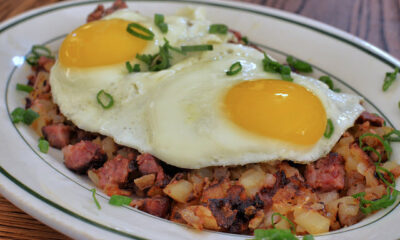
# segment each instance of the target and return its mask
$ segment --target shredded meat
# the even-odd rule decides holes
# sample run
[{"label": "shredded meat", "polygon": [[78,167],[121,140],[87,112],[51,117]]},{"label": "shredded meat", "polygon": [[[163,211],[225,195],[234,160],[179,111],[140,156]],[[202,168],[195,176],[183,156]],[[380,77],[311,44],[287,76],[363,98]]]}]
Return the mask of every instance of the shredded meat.
[{"label": "shredded meat", "polygon": [[357,120],[356,122],[359,123],[368,122],[366,121],[370,122],[371,125],[380,127],[384,125],[385,120],[381,117],[375,114],[364,111]]},{"label": "shredded meat", "polygon": [[155,197],[151,198],[147,198],[145,199],[143,205],[138,208],[152,215],[160,217],[166,217],[169,211],[170,207],[170,202],[169,198],[165,197]]},{"label": "shredded meat", "polygon": [[83,174],[90,168],[96,168],[101,167],[106,160],[106,156],[100,146],[92,142],[88,141],[82,141],[74,145],[68,145],[62,149],[64,156],[64,163],[66,167],[73,171],[78,173]]},{"label": "shredded meat", "polygon": [[317,189],[323,191],[340,190],[344,188],[345,178],[344,164],[344,160],[342,156],[336,153],[331,153],[326,157],[324,157],[318,160],[314,163],[307,165],[305,175],[306,181],[313,189]]},{"label": "shredded meat", "polygon": [[167,183],[167,177],[165,174],[163,169],[158,162],[151,154],[146,153],[138,156],[136,160],[137,160],[137,165],[138,163],[140,173],[144,175],[151,174],[156,174],[156,185],[161,186],[165,186]]},{"label": "shredded meat", "polygon": [[100,19],[105,16],[110,14],[120,9],[127,8],[127,7],[126,3],[122,0],[116,0],[110,8],[105,9],[103,5],[98,5],[96,9],[87,17],[87,22],[95,21]]},{"label": "shredded meat", "polygon": [[68,145],[70,140],[70,134],[71,130],[69,126],[59,123],[60,124],[56,124],[48,125],[43,127],[42,130],[43,135],[48,142],[49,142],[50,146],[60,149]]}]

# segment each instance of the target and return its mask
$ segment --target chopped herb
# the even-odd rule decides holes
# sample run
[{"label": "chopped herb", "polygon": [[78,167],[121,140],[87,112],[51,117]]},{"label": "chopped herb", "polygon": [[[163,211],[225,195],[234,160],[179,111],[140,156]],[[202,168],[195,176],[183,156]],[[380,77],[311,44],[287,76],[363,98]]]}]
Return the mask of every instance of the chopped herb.
[{"label": "chopped herb", "polygon": [[313,71],[311,65],[306,62],[296,59],[291,56],[287,56],[287,60],[286,58],[288,64],[299,72],[303,72],[308,73]]},{"label": "chopped herb", "polygon": [[96,94],[97,101],[104,109],[108,109],[112,107],[114,103],[113,96],[103,90],[101,90]]},{"label": "chopped herb", "polygon": [[23,122],[27,125],[31,125],[39,116],[39,114],[31,109],[27,109],[27,111],[26,109],[23,115]]},{"label": "chopped herb", "polygon": [[[254,232],[254,236],[253,240],[298,240],[298,238],[288,230],[286,229],[256,229]],[[311,235],[305,235],[302,240],[314,240],[314,237]]]},{"label": "chopped herb", "polygon": [[43,153],[47,153],[49,149],[49,142],[46,140],[42,138],[40,140],[39,138],[38,146],[39,150]]},{"label": "chopped herb", "polygon": [[334,131],[334,127],[333,123],[331,119],[328,119],[327,122],[326,128],[324,133],[324,137],[326,138],[330,138],[332,135]]},{"label": "chopped herb", "polygon": [[22,84],[17,83],[16,88],[17,90],[22,91],[29,93],[33,91],[33,87],[28,85]]},{"label": "chopped herb", "polygon": [[40,45],[33,45],[30,52],[26,58],[27,59],[25,59],[28,64],[32,66],[36,66],[38,63],[39,58],[42,56],[44,56],[48,58],[55,58],[52,55],[51,51],[47,47]]},{"label": "chopped herb", "polygon": [[125,65],[129,73],[135,72],[139,72],[141,71],[140,66],[140,64],[136,64],[132,67],[131,63],[128,60]]},{"label": "chopped herb", "polygon": [[[131,34],[132,35],[145,40],[153,40],[154,36],[154,33],[145,27],[139,24],[135,23],[129,23],[127,27],[127,32]],[[136,31],[135,29],[139,30],[141,32]]]},{"label": "chopped herb", "polygon": [[213,45],[206,44],[204,45],[195,45],[185,46],[181,46],[181,51],[183,52],[187,52],[204,51],[212,51],[213,49]]},{"label": "chopped herb", "polygon": [[397,75],[399,71],[399,69],[400,68],[396,67],[394,72],[387,72],[385,76],[384,81],[382,88],[383,91],[387,91],[388,89],[393,83],[396,79]]},{"label": "chopped herb", "polygon": [[294,233],[295,233],[295,226],[293,222],[289,220],[286,216],[283,215],[278,212],[274,212],[271,216],[271,219],[272,227],[275,228],[274,217],[275,216],[280,216],[281,218],[289,223],[291,231]]},{"label": "chopped herb", "polygon": [[159,28],[162,33],[167,33],[168,31],[168,26],[164,21],[164,15],[160,14],[155,14],[154,19],[154,21],[155,25]]},{"label": "chopped herb", "polygon": [[228,30],[228,27],[226,25],[222,24],[212,24],[209,29],[209,33],[214,34],[227,34]]},{"label": "chopped herb", "polygon": [[337,88],[335,88],[333,82],[329,76],[322,76],[318,79],[328,85],[329,89],[330,89],[336,92],[341,92],[341,89]]},{"label": "chopped herb", "polygon": [[379,140],[382,144],[389,158],[392,152],[392,149],[389,142],[388,141],[384,139],[380,136],[376,134],[370,133],[365,133],[359,137],[359,144],[360,148],[363,148],[363,144],[362,140],[366,137],[373,137]]},{"label": "chopped herb", "polygon": [[226,75],[230,76],[235,75],[241,71],[242,70],[242,66],[240,62],[238,61],[231,65],[229,71],[226,72]]},{"label": "chopped herb", "polygon": [[400,100],[398,103],[398,107],[400,110]]},{"label": "chopped herb", "polygon": [[159,52],[153,55],[149,54],[142,54],[144,55],[138,54],[137,53],[136,58],[147,64],[149,71],[158,71],[166,69],[170,67],[171,66],[170,62],[170,58],[172,58],[171,54],[170,54],[169,50],[172,50],[182,54],[184,54],[181,50],[171,46],[168,41],[168,40],[164,38],[165,43],[164,44],[164,45],[159,47]]},{"label": "chopped herb", "polygon": [[25,111],[25,109],[19,107],[15,109],[14,109],[11,114],[12,122],[14,123],[18,123],[22,121],[23,121],[24,118],[23,118]]},{"label": "chopped herb", "polygon": [[364,192],[362,192],[352,195],[354,198],[359,199],[360,203],[360,210],[365,214],[369,214],[380,209],[389,207],[390,206],[395,202],[399,193],[400,192],[395,189],[394,188],[391,192],[391,187],[387,187],[387,193],[384,195],[379,199],[371,201],[372,200],[367,200],[363,197],[367,194]]},{"label": "chopped herb", "polygon": [[[385,135],[384,136],[384,140],[388,141],[389,142],[400,142],[400,131],[395,129],[393,130],[389,133]],[[391,135],[394,135],[398,137],[394,137]]]},{"label": "chopped herb", "polygon": [[264,71],[274,73],[280,73],[281,75],[282,80],[289,81],[293,81],[292,77],[291,76],[291,71],[290,67],[286,66],[283,65],[277,62],[272,60],[265,54],[264,53],[264,58],[262,62],[263,62]]},{"label": "chopped herb", "polygon": [[246,36],[245,36],[241,38],[241,41],[246,45],[250,44],[249,43],[248,37]]},{"label": "chopped herb", "polygon": [[96,189],[94,188],[90,190],[92,193],[92,197],[96,205],[99,210],[101,209],[101,207],[96,197]]},{"label": "chopped herb", "polygon": [[132,201],[132,199],[128,197],[120,195],[112,195],[109,201],[109,204],[112,205],[116,206],[129,205]]}]

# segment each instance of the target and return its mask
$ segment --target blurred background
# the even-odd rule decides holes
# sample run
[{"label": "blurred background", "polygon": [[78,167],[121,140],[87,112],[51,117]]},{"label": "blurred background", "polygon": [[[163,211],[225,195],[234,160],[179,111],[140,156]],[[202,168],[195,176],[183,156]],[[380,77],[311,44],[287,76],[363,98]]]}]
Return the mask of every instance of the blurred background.
[{"label": "blurred background", "polygon": [[[236,0],[287,11],[320,21],[350,33],[370,43],[400,59],[400,0]],[[68,239],[68,238],[37,221],[14,206],[0,195],[0,239]],[[0,0],[0,22],[1,22],[26,11],[43,6],[67,0]]]}]

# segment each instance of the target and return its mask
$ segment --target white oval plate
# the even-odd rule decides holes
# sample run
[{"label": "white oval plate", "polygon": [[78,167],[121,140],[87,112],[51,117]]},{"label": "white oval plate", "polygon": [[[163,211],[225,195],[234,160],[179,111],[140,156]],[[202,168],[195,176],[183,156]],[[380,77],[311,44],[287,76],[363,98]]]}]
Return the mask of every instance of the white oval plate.
[{"label": "white oval plate", "polygon": [[[103,209],[98,210],[93,201],[90,190],[93,186],[87,178],[75,175],[64,167],[60,150],[50,149],[48,154],[41,154],[37,148],[38,138],[31,129],[23,125],[12,125],[9,115],[14,108],[23,105],[24,93],[15,91],[15,83],[25,83],[30,69],[22,60],[33,44],[46,44],[56,51],[64,36],[73,29],[85,22],[87,16],[98,4],[92,1],[74,1],[49,6],[28,12],[1,24],[0,29],[0,95],[0,134],[0,151],[2,155],[0,159],[0,190],[3,195],[20,208],[45,223],[71,237],[81,239],[239,239],[250,238],[245,236],[207,231],[195,231],[179,224],[155,217],[130,207],[114,207],[107,204],[108,197],[101,193],[96,194]],[[259,6],[232,2],[172,0],[162,1],[128,1],[129,7],[151,16],[156,12],[172,14],[179,8],[187,5],[205,7],[212,22],[224,23],[248,36],[251,41],[263,47],[278,60],[283,61],[286,55],[291,55],[309,62],[314,66],[313,76],[329,75],[334,79],[334,83],[344,91],[358,94],[364,97],[368,109],[385,117],[388,124],[394,127],[400,128],[400,114],[397,103],[400,99],[400,79],[384,94],[381,89],[385,72],[392,71],[395,66],[400,66],[399,61],[373,46],[351,35],[321,23],[285,12]],[[383,210],[353,226],[319,236],[318,239],[394,239],[400,237],[397,227],[400,217],[398,202],[387,209]],[[394,145],[393,159],[399,161],[400,152],[398,144]]]}]

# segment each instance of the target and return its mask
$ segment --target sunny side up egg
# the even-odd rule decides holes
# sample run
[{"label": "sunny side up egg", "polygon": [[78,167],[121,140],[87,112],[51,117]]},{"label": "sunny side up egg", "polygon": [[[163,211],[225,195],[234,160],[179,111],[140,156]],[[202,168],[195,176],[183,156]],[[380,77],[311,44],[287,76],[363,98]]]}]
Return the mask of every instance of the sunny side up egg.
[{"label": "sunny side up egg", "polygon": [[[150,153],[167,163],[178,167],[195,169],[210,166],[233,165],[288,159],[297,162],[306,162],[313,161],[328,153],[346,130],[351,126],[364,109],[360,104],[361,98],[350,94],[332,92],[324,83],[308,77],[292,74],[293,82],[282,81],[278,74],[264,72],[262,64],[263,54],[255,49],[246,46],[223,43],[228,39],[220,39],[215,35],[206,34],[207,27],[198,32],[197,41],[202,37],[204,41],[199,43],[210,43],[209,39],[215,43],[213,51],[190,54],[167,69],[157,72],[143,72],[129,74],[118,65],[119,60],[90,67],[86,66],[71,66],[62,59],[64,42],[61,48],[60,56],[51,73],[50,80],[54,99],[63,114],[80,128],[112,137],[117,143]],[[103,89],[114,97],[114,104],[112,108],[104,109],[97,103],[96,94]],[[227,76],[226,72],[232,64],[240,61],[242,68],[241,72],[233,76]],[[185,39],[179,34],[180,40],[167,39],[173,44],[184,45],[194,44],[189,38]],[[329,118],[335,127],[332,136],[325,138],[324,133]],[[111,16],[107,19],[130,15],[126,10]],[[144,19],[136,19],[129,19],[150,27]],[[203,19],[198,21],[206,24],[211,24]]]}]

